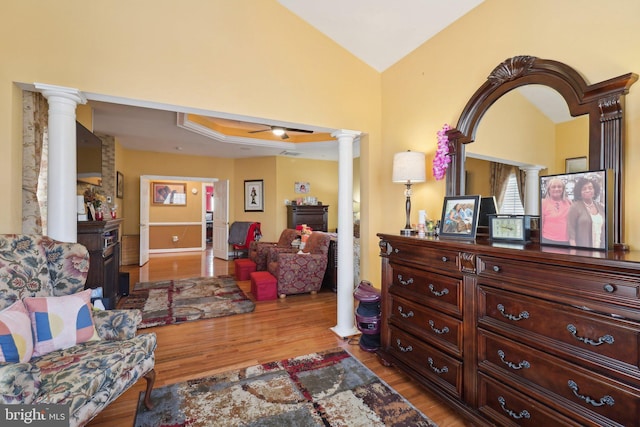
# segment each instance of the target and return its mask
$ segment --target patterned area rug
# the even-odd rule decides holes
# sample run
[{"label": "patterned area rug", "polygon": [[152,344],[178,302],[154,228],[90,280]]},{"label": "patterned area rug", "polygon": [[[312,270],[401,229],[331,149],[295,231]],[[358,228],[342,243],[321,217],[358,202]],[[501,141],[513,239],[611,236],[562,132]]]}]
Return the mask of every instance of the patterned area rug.
[{"label": "patterned area rug", "polygon": [[124,299],[119,308],[128,309],[138,309],[142,311],[142,322],[138,327],[143,328],[216,317],[221,317],[254,311],[255,304],[250,300],[246,296],[236,284],[232,276],[220,276],[218,277],[202,277],[186,279],[137,283],[129,296]]},{"label": "patterned area rug", "polygon": [[134,426],[139,427],[220,426],[296,426],[367,426],[437,426],[387,385],[370,370],[344,350],[336,348],[332,350],[226,372],[213,376],[154,389],[151,396],[154,406],[153,411],[146,410],[143,403],[144,391],[140,396]]}]

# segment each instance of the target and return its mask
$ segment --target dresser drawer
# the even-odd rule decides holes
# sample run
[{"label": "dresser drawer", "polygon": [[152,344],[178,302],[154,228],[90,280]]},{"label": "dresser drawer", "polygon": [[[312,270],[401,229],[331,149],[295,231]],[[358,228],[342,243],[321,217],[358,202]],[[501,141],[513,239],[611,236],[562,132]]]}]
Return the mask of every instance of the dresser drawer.
[{"label": "dresser drawer", "polygon": [[575,360],[579,358],[599,366],[603,363],[613,369],[619,369],[629,372],[637,378],[640,374],[640,326],[635,322],[611,318],[603,315],[586,311],[485,286],[479,286],[478,315],[479,325],[498,331],[502,330],[514,338],[528,341],[532,346],[537,348],[543,344],[550,346],[549,350]]},{"label": "dresser drawer", "polygon": [[460,318],[462,314],[462,280],[461,278],[398,265],[393,265],[393,280],[389,289],[390,294],[397,295],[409,300],[419,302]]},{"label": "dresser drawer", "polygon": [[460,262],[460,252],[453,250],[438,250],[414,245],[410,242],[397,242],[387,247],[390,262],[400,261],[407,262],[417,265],[452,273],[460,273],[461,269]]},{"label": "dresser drawer", "polygon": [[391,336],[388,352],[419,373],[448,392],[459,398],[462,396],[462,363],[458,360],[449,356],[417,338],[398,329],[392,325],[389,325]]},{"label": "dresser drawer", "polygon": [[479,411],[500,426],[528,426],[532,427],[551,426],[580,426],[580,424],[567,418],[536,401],[480,373],[478,385],[478,405]]},{"label": "dresser drawer", "polygon": [[463,328],[460,320],[413,302],[398,297],[392,296],[391,312],[389,315],[390,322],[399,328],[411,333],[444,350],[448,351],[458,357],[462,357]]},{"label": "dresser drawer", "polygon": [[623,302],[637,306],[640,302],[640,278],[632,276],[614,275],[592,271],[586,271],[563,267],[554,267],[551,274],[545,265],[534,263],[512,261],[507,259],[484,256],[477,256],[477,272],[480,277],[488,277],[497,280],[523,284],[528,287],[533,286],[580,297],[603,301],[616,302]]},{"label": "dresser drawer", "polygon": [[583,417],[580,421],[585,423],[591,420],[599,420],[604,424],[612,425],[611,420],[622,425],[637,425],[640,412],[640,389],[634,388],[623,383],[566,362],[558,358],[499,336],[480,330],[479,335],[479,368],[487,373],[495,372],[497,377],[502,375],[520,378],[516,382],[523,393],[535,396],[549,405],[556,405],[558,412],[578,413]]}]

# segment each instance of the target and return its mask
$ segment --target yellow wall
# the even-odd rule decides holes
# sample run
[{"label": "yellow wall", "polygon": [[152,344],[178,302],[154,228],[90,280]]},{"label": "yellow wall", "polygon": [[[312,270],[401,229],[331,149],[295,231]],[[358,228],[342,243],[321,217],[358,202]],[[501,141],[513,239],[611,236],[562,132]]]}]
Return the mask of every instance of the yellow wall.
[{"label": "yellow wall", "polygon": [[[0,208],[0,233],[21,232],[21,172],[22,134],[21,91],[14,83],[44,83],[76,88],[86,92],[289,122],[339,129],[357,129],[368,133],[373,149],[380,144],[380,74],[273,0],[194,0],[184,3],[167,0],[116,0],[106,3],[89,3],[83,0],[61,0],[54,3],[17,0],[5,0],[0,7],[0,48],[3,64],[0,68],[0,146],[4,155],[0,157],[1,198],[6,202]],[[148,169],[157,158],[172,162],[179,156],[143,156],[123,149],[116,166],[125,176],[125,217],[138,218],[138,208],[130,200],[139,184],[133,170]],[[237,176],[233,166],[218,159],[196,159],[232,182]],[[243,209],[232,202],[231,211],[244,215]],[[193,176],[192,166],[175,175]],[[135,221],[128,224],[124,233],[132,234]],[[287,54],[274,55],[274,47]],[[170,163],[167,169],[184,169]],[[369,238],[375,240],[373,225]]]},{"label": "yellow wall", "polygon": [[[0,178],[4,184],[0,189],[0,233],[21,231],[21,149],[22,133],[21,92],[14,82],[39,82],[77,88],[82,91],[331,128],[357,129],[366,132],[361,141],[362,276],[378,284],[380,272],[376,232],[397,232],[404,224],[403,186],[391,183],[392,154],[409,149],[427,152],[430,162],[436,147],[436,133],[444,123],[455,124],[465,104],[497,64],[511,56],[527,54],[566,62],[593,83],[630,72],[640,72],[640,52],[635,44],[640,35],[640,2],[634,0],[535,1],[487,0],[380,75],[273,0],[193,0],[187,3],[170,0],[114,0],[109,2],[4,0],[0,8],[0,50],[3,54],[0,77]],[[640,163],[640,84],[634,85],[627,97],[625,182],[633,183],[633,165]],[[116,169],[125,173],[125,217],[137,218],[136,204],[127,202],[139,184],[132,170],[149,169],[146,157],[121,150]],[[439,212],[445,191],[444,183],[432,180],[414,187],[414,216],[420,208]],[[623,239],[633,247],[640,245],[640,229],[627,214]],[[197,159],[232,180],[240,172],[218,160]],[[627,185],[625,212],[640,211],[640,201]],[[274,55],[274,48],[287,54]]]},{"label": "yellow wall", "polygon": [[[402,223],[402,191],[391,183],[391,157],[394,152],[409,149],[426,151],[431,159],[437,144],[436,133],[444,123],[455,125],[467,101],[484,82],[491,71],[505,59],[518,55],[530,55],[561,61],[575,68],[588,82],[595,83],[630,72],[640,73],[640,54],[635,41],[640,35],[637,19],[640,14],[640,1],[622,0],[606,3],[594,0],[575,2],[548,0],[532,2],[515,2],[508,0],[487,0],[382,74],[382,159],[388,159],[378,164],[382,175],[380,191],[387,196],[388,206],[399,208],[388,210],[390,220],[379,224],[381,230],[396,233],[397,223]],[[640,200],[633,193],[633,165],[640,163],[640,84],[635,84],[626,98],[626,145],[625,149],[626,213],[640,211]],[[415,186],[414,197],[431,212],[440,211],[445,193],[444,183],[431,179],[426,183]],[[640,244],[640,231],[631,215],[627,215],[624,228],[624,241],[637,248]],[[603,22],[609,22],[606,31],[601,31]]]},{"label": "yellow wall", "polygon": [[556,172],[550,172],[550,174],[554,173],[558,174],[565,173],[565,159],[578,157],[587,156],[589,151],[588,116],[581,116],[560,124],[556,125]]}]

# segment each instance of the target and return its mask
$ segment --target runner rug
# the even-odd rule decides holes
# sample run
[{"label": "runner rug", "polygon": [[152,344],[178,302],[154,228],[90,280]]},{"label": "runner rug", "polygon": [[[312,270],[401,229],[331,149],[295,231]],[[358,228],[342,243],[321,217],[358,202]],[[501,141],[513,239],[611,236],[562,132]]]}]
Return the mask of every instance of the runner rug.
[{"label": "runner rug", "polygon": [[140,395],[134,426],[139,427],[218,426],[293,426],[297,427],[308,426],[422,426],[437,426],[366,367],[344,350],[337,348],[332,350],[226,372],[205,378],[185,382],[154,389],[150,395],[155,409],[147,410],[143,404],[144,391]]},{"label": "runner rug", "polygon": [[184,279],[137,283],[131,293],[118,307],[125,309],[138,309],[142,311],[142,322],[137,328],[144,328],[209,318],[220,317],[254,311],[255,304],[250,300],[246,296],[236,284],[232,276],[219,276],[217,277],[203,277]]}]

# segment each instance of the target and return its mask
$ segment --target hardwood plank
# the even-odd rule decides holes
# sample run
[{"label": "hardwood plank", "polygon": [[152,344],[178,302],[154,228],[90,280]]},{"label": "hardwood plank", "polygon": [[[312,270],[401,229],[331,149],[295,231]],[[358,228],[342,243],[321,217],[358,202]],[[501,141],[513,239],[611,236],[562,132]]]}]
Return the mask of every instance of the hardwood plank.
[{"label": "hardwood plank", "polygon": [[[138,332],[156,332],[159,346],[156,351],[156,387],[203,377],[235,368],[273,361],[337,347],[346,349],[441,427],[454,427],[471,425],[430,391],[424,389],[399,370],[383,366],[374,354],[360,350],[357,337],[342,340],[329,329],[336,325],[336,294],[325,289],[315,295],[310,294],[289,296],[285,300],[258,301],[254,312],[245,314],[144,329]],[[122,266],[120,270],[130,272],[130,288],[142,277],[149,281],[202,276],[215,276],[233,274],[233,262],[214,259],[210,249],[201,253],[170,254],[152,255],[146,266]],[[133,425],[138,397],[145,387],[145,380],[140,380],[87,425],[94,427]],[[239,286],[250,298],[250,281],[240,281]]]}]

